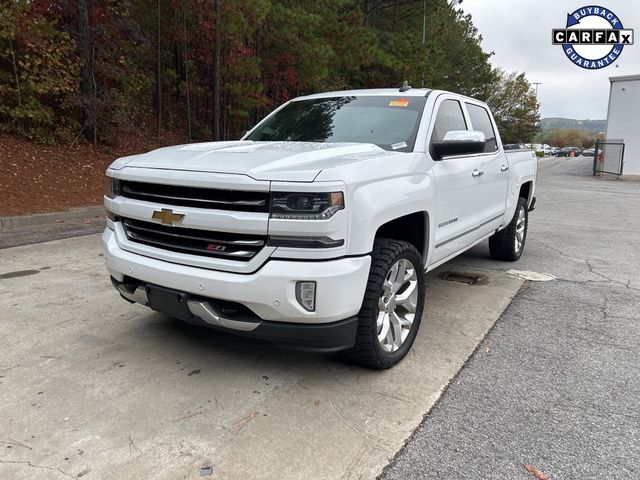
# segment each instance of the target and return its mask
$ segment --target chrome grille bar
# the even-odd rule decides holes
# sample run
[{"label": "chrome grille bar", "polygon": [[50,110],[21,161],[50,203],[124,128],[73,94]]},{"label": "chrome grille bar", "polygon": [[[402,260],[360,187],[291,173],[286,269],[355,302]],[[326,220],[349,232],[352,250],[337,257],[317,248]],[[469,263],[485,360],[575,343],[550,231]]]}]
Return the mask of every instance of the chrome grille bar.
[{"label": "chrome grille bar", "polygon": [[248,261],[256,255],[266,244],[266,236],[226,233],[188,228],[163,226],[159,224],[126,218],[120,218],[128,240],[154,247],[177,252],[219,258],[234,259],[242,261]]}]

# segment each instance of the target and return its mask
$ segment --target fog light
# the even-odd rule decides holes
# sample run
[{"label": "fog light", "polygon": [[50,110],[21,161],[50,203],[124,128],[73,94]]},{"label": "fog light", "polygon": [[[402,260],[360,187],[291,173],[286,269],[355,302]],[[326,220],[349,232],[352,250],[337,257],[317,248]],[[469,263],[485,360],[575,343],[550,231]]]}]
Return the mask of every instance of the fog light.
[{"label": "fog light", "polygon": [[316,281],[298,281],[295,288],[296,294],[296,298],[300,305],[308,311],[315,311],[315,305]]}]

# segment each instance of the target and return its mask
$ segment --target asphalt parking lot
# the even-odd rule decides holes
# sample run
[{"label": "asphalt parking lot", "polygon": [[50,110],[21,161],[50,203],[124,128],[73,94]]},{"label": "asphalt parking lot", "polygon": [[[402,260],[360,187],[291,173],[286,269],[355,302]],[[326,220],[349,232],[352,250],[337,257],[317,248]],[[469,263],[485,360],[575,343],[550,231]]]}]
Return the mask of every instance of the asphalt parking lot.
[{"label": "asphalt parking lot", "polygon": [[[640,479],[640,374],[640,183],[590,177],[591,158],[541,160],[537,207],[531,216],[527,249],[517,268],[547,272],[558,277],[554,282],[527,284],[499,320],[429,416],[385,472],[381,479],[444,479],[529,480],[537,478],[526,471],[524,464],[537,469],[551,479]],[[469,267],[488,266],[476,248],[460,258]]]},{"label": "asphalt parking lot", "polygon": [[[504,273],[511,264],[494,271],[479,265],[471,271],[483,275],[485,281],[472,285],[441,280],[437,276],[450,265],[428,275],[428,306],[419,336],[409,357],[394,369],[380,373],[344,364],[340,359],[278,350],[268,345],[180,323],[142,307],[123,302],[111,286],[100,252],[99,235],[90,235],[0,250],[0,409],[3,420],[0,430],[0,478],[60,479],[72,477],[103,479],[143,478],[150,479],[202,478],[246,479],[251,478],[333,479],[372,478],[391,460],[524,283]],[[459,262],[454,271],[472,272]]]}]

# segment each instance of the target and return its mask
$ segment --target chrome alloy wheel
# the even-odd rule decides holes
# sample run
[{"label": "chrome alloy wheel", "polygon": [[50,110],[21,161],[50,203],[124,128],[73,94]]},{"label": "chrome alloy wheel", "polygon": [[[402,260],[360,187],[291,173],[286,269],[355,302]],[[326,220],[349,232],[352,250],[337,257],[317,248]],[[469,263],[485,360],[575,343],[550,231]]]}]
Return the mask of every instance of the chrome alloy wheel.
[{"label": "chrome alloy wheel", "polygon": [[411,330],[414,321],[416,308],[418,301],[418,279],[416,269],[412,262],[406,259],[401,259],[391,267],[384,281],[378,305],[379,311],[377,318],[377,338],[384,351],[389,352],[395,352],[401,347]]},{"label": "chrome alloy wheel", "polygon": [[515,237],[514,241],[515,243],[515,249],[516,253],[520,251],[522,247],[524,240],[526,221],[525,211],[524,208],[519,208],[518,215],[516,225]]}]

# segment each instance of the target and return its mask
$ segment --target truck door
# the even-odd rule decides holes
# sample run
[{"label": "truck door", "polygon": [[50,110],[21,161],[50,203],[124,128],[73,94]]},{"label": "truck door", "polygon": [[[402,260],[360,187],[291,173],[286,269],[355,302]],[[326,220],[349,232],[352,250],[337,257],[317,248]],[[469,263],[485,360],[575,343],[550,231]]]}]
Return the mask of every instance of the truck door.
[{"label": "truck door", "polygon": [[484,133],[486,141],[484,152],[480,155],[480,164],[479,169],[483,172],[481,189],[482,205],[478,205],[481,226],[479,230],[483,236],[494,231],[500,226],[504,215],[508,190],[509,166],[506,155],[500,150],[495,128],[489,112],[483,105],[470,102],[465,102],[472,130],[480,131]]},{"label": "truck door", "polygon": [[[476,154],[445,157],[439,160],[434,160],[433,172],[436,186],[435,243],[431,263],[437,262],[460,251],[478,238],[478,226],[480,222],[480,205],[482,201],[482,175],[478,173],[481,167],[481,157]],[[441,142],[448,131],[468,130],[468,123],[465,117],[462,104],[456,99],[442,95],[435,103],[435,118],[429,138],[429,146],[436,142]],[[435,158],[430,147],[432,159]]]}]

